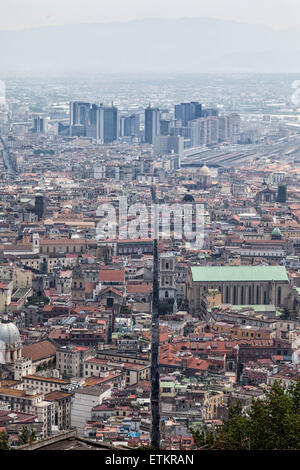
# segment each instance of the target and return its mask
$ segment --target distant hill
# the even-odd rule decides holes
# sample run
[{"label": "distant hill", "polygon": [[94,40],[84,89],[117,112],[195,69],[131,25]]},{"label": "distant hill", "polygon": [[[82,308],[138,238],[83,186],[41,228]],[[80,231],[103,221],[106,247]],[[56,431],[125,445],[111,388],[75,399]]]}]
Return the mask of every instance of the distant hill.
[{"label": "distant hill", "polygon": [[0,31],[0,74],[12,72],[46,72],[57,73],[68,72],[138,73],[151,73],[252,72],[278,72],[283,73],[300,72],[300,28],[279,31],[268,27],[206,18],[185,18],[181,19],[150,19],[104,24],[88,24],[55,26],[13,31]]}]

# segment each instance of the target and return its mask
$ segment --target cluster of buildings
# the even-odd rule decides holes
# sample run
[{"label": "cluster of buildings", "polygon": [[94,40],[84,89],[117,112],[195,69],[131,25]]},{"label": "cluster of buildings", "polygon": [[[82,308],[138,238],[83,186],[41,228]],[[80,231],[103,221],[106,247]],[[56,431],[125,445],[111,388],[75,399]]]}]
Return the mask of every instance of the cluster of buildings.
[{"label": "cluster of buildings", "polygon": [[[144,116],[140,113],[123,114],[112,102],[111,106],[79,101],[71,101],[69,111],[69,122],[62,120],[58,122],[53,131],[58,135],[67,136],[87,137],[96,141],[101,144],[108,144],[119,140],[132,143],[141,142],[153,144],[154,152],[157,156],[173,153],[182,157],[184,149],[192,147],[214,146],[221,142],[242,143],[244,134],[241,128],[241,117],[236,113],[219,115],[219,108],[206,108],[198,102],[187,102],[175,105],[173,111],[163,110],[149,105],[144,111]],[[31,132],[47,134],[49,130],[49,116],[33,116]]]},{"label": "cluster of buildings", "polygon": [[[46,133],[46,123],[35,118],[33,133],[16,134],[13,121],[5,124],[1,134],[0,227],[0,428],[8,433],[11,446],[17,445],[19,432],[27,425],[40,439],[68,429],[76,429],[78,435],[100,443],[136,447],[149,446],[151,434],[151,343],[153,284],[153,242],[150,222],[146,224],[146,233],[140,231],[140,204],[150,211],[154,198],[158,204],[191,211],[193,226],[196,206],[203,208],[203,244],[196,246],[179,237],[170,216],[170,227],[160,228],[158,237],[159,379],[161,447],[167,449],[194,449],[192,429],[220,425],[227,416],[228,400],[241,400],[245,410],[278,379],[287,386],[299,377],[300,359],[300,200],[299,183],[300,169],[297,150],[282,155],[281,151],[251,156],[240,165],[204,164],[184,159],[184,166],[179,162],[185,148],[233,141],[240,132],[238,115],[221,116],[216,109],[203,107],[197,101],[176,106],[173,120],[156,108],[147,107],[143,132],[140,125],[140,116],[134,113],[119,117],[117,108],[75,101],[70,104],[70,121],[56,134]],[[125,215],[120,215],[119,201],[126,199],[128,206]],[[124,232],[125,227],[135,227],[135,238]],[[108,217],[104,206],[116,209]]]}]

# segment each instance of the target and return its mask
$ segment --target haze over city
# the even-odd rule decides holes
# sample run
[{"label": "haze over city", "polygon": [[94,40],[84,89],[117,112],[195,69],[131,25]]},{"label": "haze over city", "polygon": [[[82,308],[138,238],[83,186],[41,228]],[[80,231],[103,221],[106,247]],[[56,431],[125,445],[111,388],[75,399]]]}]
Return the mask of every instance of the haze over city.
[{"label": "haze over city", "polygon": [[[73,450],[99,451],[97,463],[143,469],[144,464],[203,465],[203,450],[217,451],[252,451],[299,450],[300,408],[300,122],[299,1],[234,0],[72,1],[2,0],[0,9],[0,451],[21,450],[68,450],[68,463]],[[216,452],[207,453],[214,464]],[[227,453],[220,453],[223,465]]]},{"label": "haze over city", "polygon": [[297,0],[247,0],[200,0],[188,0],[184,2],[177,0],[152,0],[151,2],[135,0],[129,0],[125,2],[121,0],[101,0],[101,3],[97,0],[45,0],[41,2],[37,0],[2,0],[0,7],[0,29],[20,29],[53,25],[77,24],[82,23],[107,23],[117,21],[141,20],[147,18],[189,18],[206,17],[255,24],[260,24],[278,29],[292,28],[300,26],[300,6]]}]

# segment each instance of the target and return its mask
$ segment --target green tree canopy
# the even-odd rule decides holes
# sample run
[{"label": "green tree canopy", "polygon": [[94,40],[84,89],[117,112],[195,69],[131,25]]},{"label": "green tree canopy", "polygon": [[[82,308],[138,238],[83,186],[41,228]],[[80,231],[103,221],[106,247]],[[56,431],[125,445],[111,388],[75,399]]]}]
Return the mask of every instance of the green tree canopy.
[{"label": "green tree canopy", "polygon": [[1,431],[0,434],[0,450],[9,450],[10,448],[9,444],[8,443],[8,435],[5,431]]},{"label": "green tree canopy", "polygon": [[21,433],[19,434],[18,439],[18,443],[19,445],[23,445],[35,441],[36,439],[35,431],[34,430],[30,430],[27,426],[24,426]]},{"label": "green tree canopy", "polygon": [[192,430],[193,436],[196,444],[198,448],[213,450],[293,450],[300,449],[300,379],[286,389],[277,380],[266,393],[264,399],[254,399],[251,406],[247,413],[244,413],[240,401],[233,405],[229,403],[229,413],[228,417],[223,424],[215,429],[206,428],[201,430]]}]

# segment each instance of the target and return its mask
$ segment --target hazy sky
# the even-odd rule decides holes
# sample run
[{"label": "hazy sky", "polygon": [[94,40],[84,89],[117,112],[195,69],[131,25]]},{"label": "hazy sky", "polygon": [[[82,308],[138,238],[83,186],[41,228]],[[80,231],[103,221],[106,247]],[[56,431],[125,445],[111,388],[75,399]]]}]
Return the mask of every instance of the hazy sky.
[{"label": "hazy sky", "polygon": [[97,23],[115,21],[124,21],[154,17],[167,17],[174,18],[199,16],[234,20],[243,22],[269,25],[276,28],[286,28],[300,25],[300,0],[294,0],[156,0],[0,0],[0,29],[19,29],[38,26],[86,23]]}]

